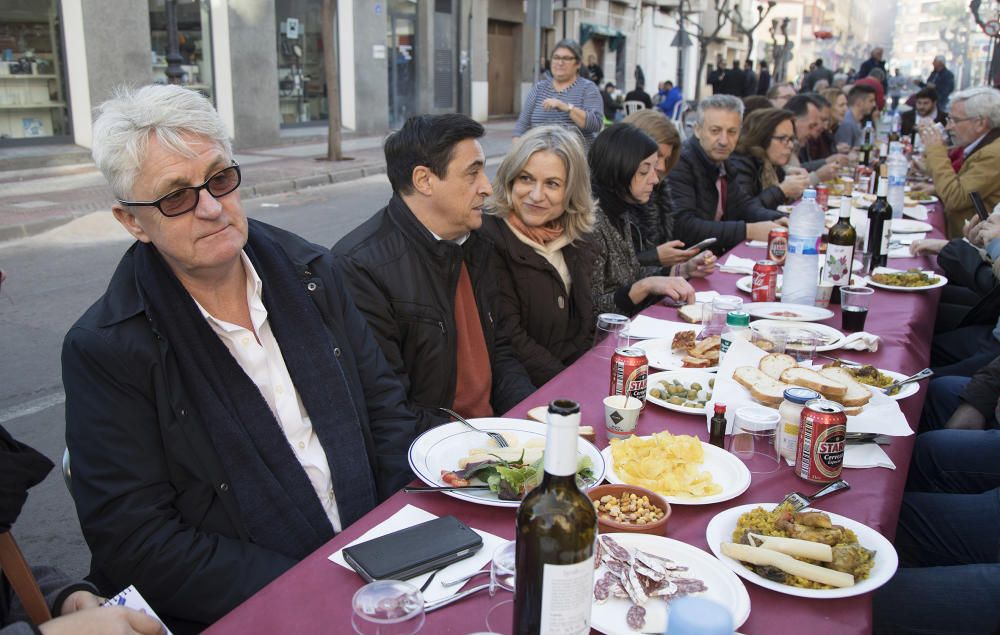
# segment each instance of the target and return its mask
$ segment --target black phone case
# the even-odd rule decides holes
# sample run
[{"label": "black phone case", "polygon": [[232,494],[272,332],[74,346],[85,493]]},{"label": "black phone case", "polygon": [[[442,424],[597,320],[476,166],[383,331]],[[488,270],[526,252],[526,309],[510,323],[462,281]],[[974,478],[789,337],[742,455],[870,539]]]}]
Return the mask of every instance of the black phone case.
[{"label": "black phone case", "polygon": [[970,192],[970,197],[978,216],[979,216],[980,220],[984,221],[988,218],[989,214],[979,193],[977,192]]},{"label": "black phone case", "polygon": [[445,516],[394,532],[344,549],[343,554],[346,562],[367,582],[384,579],[394,579],[405,580],[468,557],[476,553],[483,546],[482,538],[473,530],[453,516]]}]

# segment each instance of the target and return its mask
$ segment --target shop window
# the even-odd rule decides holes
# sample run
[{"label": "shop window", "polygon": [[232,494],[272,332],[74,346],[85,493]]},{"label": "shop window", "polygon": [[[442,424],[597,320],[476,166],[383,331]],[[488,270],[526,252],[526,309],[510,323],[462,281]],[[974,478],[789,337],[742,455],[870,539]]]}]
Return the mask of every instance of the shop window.
[{"label": "shop window", "polygon": [[322,24],[322,0],[276,0],[275,13],[278,31],[277,36],[277,52],[280,123],[286,125],[328,120],[328,111],[323,57]]},{"label": "shop window", "polygon": [[0,0],[0,139],[27,139],[69,135],[62,57],[62,27],[56,0]]},{"label": "shop window", "polygon": [[[213,86],[210,9],[210,0],[149,0],[153,76],[156,84],[176,83],[200,92],[210,99],[214,99]],[[169,24],[171,8],[175,16],[177,38],[176,47],[179,60],[177,71],[169,67],[171,46]]]}]

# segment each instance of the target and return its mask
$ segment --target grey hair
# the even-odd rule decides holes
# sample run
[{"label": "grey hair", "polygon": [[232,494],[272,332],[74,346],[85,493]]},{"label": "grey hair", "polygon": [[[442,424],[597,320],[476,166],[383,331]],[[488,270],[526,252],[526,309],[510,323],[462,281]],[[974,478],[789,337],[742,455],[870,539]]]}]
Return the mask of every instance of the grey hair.
[{"label": "grey hair", "polygon": [[872,68],[868,74],[868,77],[871,77],[881,82],[883,80],[886,78],[886,73],[880,68],[876,67]]},{"label": "grey hair", "polygon": [[560,158],[566,170],[566,195],[564,199],[565,210],[560,219],[568,239],[572,242],[592,231],[595,221],[595,204],[592,197],[588,164],[579,134],[560,126],[548,125],[533,128],[519,138],[501,162],[493,182],[494,195],[488,205],[489,213],[505,219],[513,210],[512,189],[515,181],[534,154],[545,151],[551,152]]},{"label": "grey hair", "polygon": [[582,49],[579,43],[574,39],[565,38],[557,42],[553,48],[550,57],[555,54],[555,51],[561,48],[567,49],[573,52],[578,62],[582,62]]},{"label": "grey hair", "polygon": [[945,61],[945,56],[943,55],[936,55],[933,59],[933,61],[944,63]]},{"label": "grey hair", "polygon": [[232,158],[231,143],[225,125],[209,100],[199,93],[176,85],[149,85],[139,88],[121,87],[116,90],[113,97],[95,109],[96,117],[93,126],[93,142],[92,155],[96,164],[108,182],[115,196],[121,199],[128,199],[146,156],[149,140],[153,134],[166,149],[189,158],[196,156],[185,135],[206,137],[217,144],[227,160]]},{"label": "grey hair", "polygon": [[697,108],[697,113],[696,124],[701,125],[704,121],[704,113],[708,110],[724,110],[738,113],[742,121],[744,110],[744,104],[742,100],[732,95],[720,94],[707,97],[699,102]]},{"label": "grey hair", "polygon": [[847,74],[843,73],[835,73],[833,81],[833,87],[840,88],[846,85],[848,78]]},{"label": "grey hair", "polygon": [[952,107],[959,102],[965,102],[966,116],[972,118],[982,117],[988,120],[991,128],[1000,127],[1000,91],[987,87],[974,87],[950,94],[950,102]]}]

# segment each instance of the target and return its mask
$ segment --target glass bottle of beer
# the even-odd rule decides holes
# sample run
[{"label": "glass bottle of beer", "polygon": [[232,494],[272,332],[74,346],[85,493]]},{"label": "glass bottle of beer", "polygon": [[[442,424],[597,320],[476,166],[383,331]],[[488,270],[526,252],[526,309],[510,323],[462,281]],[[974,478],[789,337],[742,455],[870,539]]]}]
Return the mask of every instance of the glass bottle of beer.
[{"label": "glass bottle of beer", "polygon": [[880,169],[876,201],[868,208],[868,229],[865,241],[865,256],[868,260],[868,270],[870,274],[876,267],[883,267],[887,265],[891,229],[892,209],[887,199],[888,189],[888,166],[883,164]]},{"label": "glass bottle of beer", "polygon": [[844,196],[841,200],[838,222],[828,231],[828,244],[822,271],[822,284],[833,284],[833,292],[830,302],[839,303],[840,287],[849,285],[852,271],[857,233],[850,221],[852,206],[852,201],[850,197]]}]

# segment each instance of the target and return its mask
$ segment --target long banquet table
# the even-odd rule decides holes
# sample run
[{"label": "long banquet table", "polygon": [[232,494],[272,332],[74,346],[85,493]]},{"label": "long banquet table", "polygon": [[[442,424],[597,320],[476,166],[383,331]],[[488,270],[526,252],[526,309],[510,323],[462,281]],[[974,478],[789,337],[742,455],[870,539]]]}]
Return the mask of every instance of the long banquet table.
[{"label": "long banquet table", "polygon": [[[476,505],[439,494],[405,494],[400,491],[205,631],[213,635],[232,633],[319,633],[350,632],[351,596],[364,582],[355,573],[329,561],[327,557],[410,503],[436,515],[454,515],[469,525],[513,540],[515,510]],[[940,294],[940,289],[911,293],[876,290],[865,329],[882,337],[878,353],[840,351],[832,353],[909,375],[928,365],[935,310]],[[750,617],[738,630],[747,634],[783,632],[791,627],[811,635],[869,633],[872,624],[871,595],[831,600],[805,599],[782,594],[745,582],[751,601]],[[894,437],[890,445],[883,446],[897,468],[845,469],[851,490],[824,500],[820,508],[860,521],[893,540],[914,437]],[[596,445],[601,449],[608,444],[603,429],[603,397],[607,395],[609,363],[590,352],[505,415],[524,419],[528,410],[557,398],[572,398],[581,404],[584,425],[591,425],[598,431]],[[750,503],[775,502],[792,490],[813,491],[813,485],[797,478],[789,467],[770,474],[754,474],[750,488],[734,500],[703,506],[674,505],[667,536],[708,551],[704,530],[712,517],[727,508]],[[493,605],[510,599],[498,594],[494,599],[482,593],[429,614],[422,632],[464,634],[487,630],[484,617]],[[649,434],[667,429],[676,434],[694,434],[707,441],[705,419],[648,405],[639,419],[637,434]],[[746,296],[736,289],[737,275],[718,272],[709,278],[692,282],[697,289]],[[916,428],[926,392],[926,382],[917,394],[898,402],[912,428]],[[891,259],[890,266],[932,268],[934,263],[928,258]],[[656,304],[643,313],[654,317],[678,321],[675,309]],[[764,250],[743,244],[729,253],[759,260]],[[941,237],[942,217],[939,206],[929,217],[936,230],[930,236]],[[830,305],[835,316],[823,322],[840,329],[840,306]]]}]

